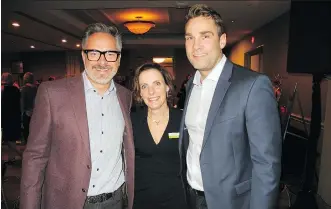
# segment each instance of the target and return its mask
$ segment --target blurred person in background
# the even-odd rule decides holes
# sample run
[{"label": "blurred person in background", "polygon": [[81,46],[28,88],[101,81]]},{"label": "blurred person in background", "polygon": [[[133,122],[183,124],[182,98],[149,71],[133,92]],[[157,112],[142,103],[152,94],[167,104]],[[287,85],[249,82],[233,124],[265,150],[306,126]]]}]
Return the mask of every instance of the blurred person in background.
[{"label": "blurred person in background", "polygon": [[29,126],[34,107],[34,102],[36,95],[37,91],[37,87],[35,84],[34,77],[32,73],[28,72],[24,74],[23,79],[23,85],[21,89],[21,110],[22,114],[23,130],[23,136],[26,143],[28,138],[29,132]]},{"label": "blurred person in background", "polygon": [[[16,141],[20,140],[21,134],[21,119],[20,96],[20,91],[17,87],[13,86],[13,78],[12,74],[6,72],[1,75],[1,118],[2,136],[2,140],[8,144],[8,147],[21,157],[22,153],[16,149]],[[16,156],[12,156],[13,158]]]},{"label": "blurred person in background", "polygon": [[48,79],[48,81],[53,81],[57,79],[53,76],[50,76]]},{"label": "blurred person in background", "polygon": [[19,85],[18,81],[14,81],[13,84],[13,86],[19,89],[20,89],[20,85]]}]

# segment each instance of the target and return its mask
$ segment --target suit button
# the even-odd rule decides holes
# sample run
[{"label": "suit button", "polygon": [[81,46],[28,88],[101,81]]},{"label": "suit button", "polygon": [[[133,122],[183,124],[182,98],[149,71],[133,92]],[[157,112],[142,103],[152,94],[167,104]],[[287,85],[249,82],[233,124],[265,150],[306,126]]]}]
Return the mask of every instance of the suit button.
[{"label": "suit button", "polygon": [[87,165],[87,168],[90,169],[91,168],[90,165]]},{"label": "suit button", "polygon": [[85,194],[86,191],[83,187],[82,192],[84,192]]}]

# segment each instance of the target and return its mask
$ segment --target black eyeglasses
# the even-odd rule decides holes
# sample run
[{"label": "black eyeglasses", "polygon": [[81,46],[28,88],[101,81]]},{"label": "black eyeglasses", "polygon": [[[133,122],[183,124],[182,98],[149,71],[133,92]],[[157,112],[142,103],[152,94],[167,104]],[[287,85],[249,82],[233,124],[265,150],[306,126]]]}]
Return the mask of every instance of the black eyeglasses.
[{"label": "black eyeglasses", "polygon": [[89,61],[98,61],[100,59],[101,55],[104,55],[106,61],[109,62],[116,62],[118,58],[121,53],[120,51],[114,51],[110,50],[106,51],[101,51],[92,49],[90,50],[84,50],[82,51],[86,54]]}]

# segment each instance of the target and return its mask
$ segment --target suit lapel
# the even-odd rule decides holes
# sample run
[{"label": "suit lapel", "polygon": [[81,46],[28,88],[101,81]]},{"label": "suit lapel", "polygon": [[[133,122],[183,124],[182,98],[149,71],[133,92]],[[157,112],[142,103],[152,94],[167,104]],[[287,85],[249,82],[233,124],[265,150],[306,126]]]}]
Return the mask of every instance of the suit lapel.
[{"label": "suit lapel", "polygon": [[70,91],[71,101],[73,105],[74,112],[76,119],[77,124],[86,153],[88,153],[89,159],[91,159],[89,137],[87,116],[86,107],[85,95],[83,79],[82,75],[73,78],[68,81],[69,83],[69,87]]},{"label": "suit lapel", "polygon": [[205,145],[211,130],[213,122],[217,114],[217,112],[229,87],[231,83],[229,80],[232,74],[233,66],[233,64],[227,59],[222,72],[218,81],[212,100],[209,111],[205,128],[204,136],[203,140],[202,149],[203,149]]},{"label": "suit lapel", "polygon": [[192,76],[192,77],[187,83],[186,92],[187,92],[184,106],[182,120],[181,118],[180,131],[179,148],[179,152],[182,153],[182,146],[184,142],[184,144],[185,152],[188,147],[188,139],[184,137],[184,132],[187,131],[185,127],[185,119],[187,111],[187,107],[188,103],[192,90],[193,84],[193,80],[194,76]]},{"label": "suit lapel", "polygon": [[118,99],[119,103],[123,116],[125,122],[125,126],[126,128],[124,134],[128,134],[126,132],[127,128],[129,128],[129,115],[127,113],[129,112],[127,108],[128,107],[123,104],[127,104],[125,102],[126,98],[124,97],[127,96],[123,93],[124,92],[120,90],[120,86],[116,83],[114,83],[116,88],[116,92]]}]

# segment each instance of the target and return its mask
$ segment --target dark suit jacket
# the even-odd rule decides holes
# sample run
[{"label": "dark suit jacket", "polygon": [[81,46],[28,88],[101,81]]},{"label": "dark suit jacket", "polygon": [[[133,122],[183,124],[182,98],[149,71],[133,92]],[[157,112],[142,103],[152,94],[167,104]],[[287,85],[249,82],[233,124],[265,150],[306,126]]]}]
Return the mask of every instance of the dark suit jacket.
[{"label": "dark suit jacket", "polygon": [[[86,198],[91,174],[91,161],[86,106],[84,91],[84,86],[82,76],[77,77],[42,83],[39,87],[36,99],[36,105],[32,117],[30,127],[30,133],[27,146],[23,156],[23,161],[21,187],[21,209],[35,209],[39,208],[46,209],[82,209]],[[131,104],[131,93],[122,86],[115,84],[117,89],[117,94],[125,122],[125,128],[123,141],[126,165],[125,175],[127,184],[128,200],[129,209],[132,209],[134,186],[134,151],[132,127],[129,112]]]},{"label": "dark suit jacket", "polygon": [[20,91],[17,87],[13,86],[1,85],[1,127],[3,128],[2,133],[2,137],[4,141],[10,141],[14,142],[20,138],[21,134],[21,120],[20,97]]},{"label": "dark suit jacket", "polygon": [[[281,169],[281,136],[280,123],[276,101],[273,92],[270,80],[266,76],[235,65],[227,60],[216,87],[208,115],[204,135],[200,161],[203,183],[208,209],[217,209],[221,208],[230,209],[269,209],[274,208],[276,203]],[[186,114],[188,100],[189,100],[192,88],[192,78],[188,85],[188,98],[185,105],[183,117],[181,124],[179,146],[182,165],[182,174],[185,181],[186,175],[186,164],[185,160],[189,142],[188,132],[184,122]]]}]

